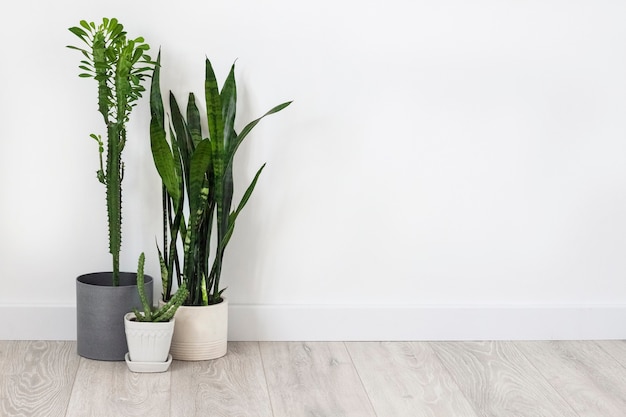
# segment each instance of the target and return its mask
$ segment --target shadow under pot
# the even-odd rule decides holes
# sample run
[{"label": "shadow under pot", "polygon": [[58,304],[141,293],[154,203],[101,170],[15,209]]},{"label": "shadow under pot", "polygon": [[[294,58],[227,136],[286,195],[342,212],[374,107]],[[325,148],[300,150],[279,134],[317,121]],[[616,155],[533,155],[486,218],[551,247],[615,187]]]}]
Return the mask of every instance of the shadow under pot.
[{"label": "shadow under pot", "polygon": [[[112,286],[112,272],[99,272],[79,276],[76,281],[77,323],[77,355],[90,359],[108,361],[124,361],[126,352],[128,352],[124,325],[124,315],[136,308],[141,310],[142,306],[137,289],[136,273],[120,272],[120,286]],[[145,292],[148,300],[153,300],[153,280],[151,276],[145,274]]]}]

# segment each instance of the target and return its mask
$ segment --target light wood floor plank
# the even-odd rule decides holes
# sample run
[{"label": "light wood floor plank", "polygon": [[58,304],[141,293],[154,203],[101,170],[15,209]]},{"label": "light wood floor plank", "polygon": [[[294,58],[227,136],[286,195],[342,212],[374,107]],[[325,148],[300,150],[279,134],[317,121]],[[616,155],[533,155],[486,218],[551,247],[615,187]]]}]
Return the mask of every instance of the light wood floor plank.
[{"label": "light wood floor plank", "polygon": [[310,417],[314,416],[335,417],[374,417],[375,415],[364,388],[354,367],[344,344],[340,342],[314,342],[310,343],[292,342],[261,342],[260,346],[271,399],[275,417]]},{"label": "light wood floor plank", "polygon": [[110,417],[117,416],[132,417],[139,416],[162,417],[170,417],[170,372],[160,373],[136,373],[130,372],[125,362],[117,362],[97,361],[81,358],[80,363],[66,417]]},{"label": "light wood floor plank", "polygon": [[71,342],[37,341],[2,341],[0,345],[1,366],[0,387],[1,415],[15,417],[64,416],[67,405],[70,399],[72,387],[79,361],[75,354],[75,344]]},{"label": "light wood floor plank", "polygon": [[199,362],[174,361],[172,368],[172,396],[171,417],[271,417],[272,413],[258,343],[254,342],[229,342],[227,355],[216,360]]},{"label": "light wood floor plank", "polygon": [[597,341],[596,343],[605,351],[610,355],[624,367],[626,367],[626,340],[608,340],[606,341]]},{"label": "light wood floor plank", "polygon": [[526,358],[516,349],[514,343],[508,342],[442,342],[431,344],[434,350],[473,406],[480,417],[577,417],[576,413],[548,383]]},{"label": "light wood floor plank", "polygon": [[626,368],[621,366],[595,343],[568,341],[554,341],[552,342],[517,342],[516,346],[574,409],[582,417],[624,417],[626,410]]},{"label": "light wood floor plank", "polygon": [[476,417],[477,415],[454,381],[435,355],[428,343],[393,342],[351,342],[346,345],[358,372],[363,382],[377,415],[382,416],[405,417]]},{"label": "light wood floor plank", "polygon": [[93,361],[76,356],[75,342],[23,341],[0,341],[0,416],[111,417],[123,416],[178,417],[220,416],[237,417],[523,417],[626,417],[626,341],[528,342],[349,342],[323,342],[301,343],[294,342],[230,343],[228,356],[218,360],[203,362],[174,362],[169,372],[158,374],[134,374],[128,370],[125,363]]}]

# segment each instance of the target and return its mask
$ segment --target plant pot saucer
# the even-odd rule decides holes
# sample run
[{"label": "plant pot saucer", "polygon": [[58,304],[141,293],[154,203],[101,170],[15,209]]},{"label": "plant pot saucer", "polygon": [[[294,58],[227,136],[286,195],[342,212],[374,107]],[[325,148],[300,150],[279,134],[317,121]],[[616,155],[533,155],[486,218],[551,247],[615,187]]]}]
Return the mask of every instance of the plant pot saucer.
[{"label": "plant pot saucer", "polygon": [[128,367],[131,372],[142,373],[154,373],[163,372],[167,371],[172,361],[172,354],[168,355],[167,361],[163,362],[139,362],[131,361],[130,358],[129,353],[126,353],[125,358],[126,363]]}]

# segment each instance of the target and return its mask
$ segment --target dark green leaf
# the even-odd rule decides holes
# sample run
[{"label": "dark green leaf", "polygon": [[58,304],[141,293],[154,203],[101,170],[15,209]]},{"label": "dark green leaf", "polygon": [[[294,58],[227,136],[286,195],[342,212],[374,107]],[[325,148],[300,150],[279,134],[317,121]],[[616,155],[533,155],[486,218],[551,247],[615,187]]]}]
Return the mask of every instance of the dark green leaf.
[{"label": "dark green leaf", "polygon": [[176,173],[174,158],[171,150],[167,142],[164,121],[164,110],[160,90],[160,59],[160,53],[153,74],[150,95],[150,105],[151,113],[150,132],[151,148],[155,165],[158,172],[168,192],[176,202],[180,197],[180,179]]},{"label": "dark green leaf", "polygon": [[229,158],[227,162],[227,167],[232,165],[235,154],[241,144],[246,137],[250,132],[261,120],[267,116],[274,114],[282,110],[288,106],[293,102],[289,101],[278,105],[274,107],[257,119],[247,124],[238,136],[235,144],[229,152]]},{"label": "dark green leaf", "polygon": [[202,139],[201,122],[200,114],[197,106],[195,100],[193,93],[190,93],[187,108],[187,124],[190,136],[195,147]]},{"label": "dark green leaf", "polygon": [[[207,57],[205,68],[205,99],[207,110],[207,119],[209,130],[209,136],[214,145],[215,152],[213,156],[214,158],[214,166],[224,161],[222,155],[224,151],[223,136],[224,120],[223,122],[221,100],[217,81],[210,61]],[[221,169],[221,164],[218,168]]]},{"label": "dark green leaf", "polygon": [[201,191],[205,184],[205,175],[211,159],[211,143],[207,138],[199,143],[191,157],[190,165],[189,184],[189,195],[190,217],[195,216],[201,208],[201,200],[202,202]]},{"label": "dark green leaf", "polygon": [[235,77],[235,64],[233,64],[220,94],[222,106],[222,113],[224,125],[223,129],[224,141],[224,147],[228,152],[232,147],[231,142],[235,144],[236,138],[234,127],[237,103],[237,91]]},{"label": "dark green leaf", "polygon": [[230,214],[228,221],[228,230],[222,241],[220,244],[221,251],[225,248],[233,233],[236,219],[247,203],[253,192],[257,183],[259,177],[261,173],[265,166],[264,163],[257,172],[255,176],[245,192],[237,208],[234,212]]}]

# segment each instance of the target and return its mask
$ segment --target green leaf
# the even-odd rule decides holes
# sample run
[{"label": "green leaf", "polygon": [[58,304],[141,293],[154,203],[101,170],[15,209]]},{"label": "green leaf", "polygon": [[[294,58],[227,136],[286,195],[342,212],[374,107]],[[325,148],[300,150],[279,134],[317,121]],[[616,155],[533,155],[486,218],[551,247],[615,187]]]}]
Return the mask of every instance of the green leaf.
[{"label": "green leaf", "polygon": [[80,38],[84,41],[87,42],[89,37],[88,33],[78,27],[72,27],[68,30]]},{"label": "green leaf", "polygon": [[111,29],[113,33],[118,33],[122,31],[123,31],[123,25],[119,23],[119,22],[117,18],[113,18],[109,20],[108,21],[109,25],[108,25],[110,29]]},{"label": "green leaf", "polygon": [[177,143],[183,159],[184,161],[188,161],[193,152],[195,147],[189,135],[186,123],[183,117],[176,99],[172,92],[170,92],[169,99],[173,126]]},{"label": "green leaf", "polygon": [[226,166],[232,165],[235,154],[241,144],[246,137],[255,126],[264,118],[268,116],[276,113],[282,110],[290,105],[293,101],[289,101],[278,105],[273,108],[257,119],[253,121],[246,125],[237,138],[236,144],[234,145],[233,149],[229,151],[229,158]]},{"label": "green leaf", "polygon": [[254,190],[257,183],[259,177],[264,168],[265,168],[266,164],[263,164],[259,169],[255,175],[255,176],[246,190],[235,212],[237,217],[247,203]]},{"label": "green leaf", "polygon": [[166,301],[166,294],[170,279],[168,269],[158,244],[156,244],[157,249],[160,268],[163,292],[162,297],[163,300]]},{"label": "green leaf", "polygon": [[197,146],[191,158],[190,164],[189,185],[190,222],[192,217],[196,216],[201,208],[201,192],[205,182],[205,175],[211,160],[211,141],[204,139]]},{"label": "green leaf", "polygon": [[227,151],[233,146],[229,145],[236,140],[236,135],[234,127],[235,121],[237,102],[237,91],[235,77],[235,64],[233,64],[220,94],[222,106],[222,113],[224,125],[223,129],[224,141],[224,146]]},{"label": "green leaf", "polygon": [[150,95],[150,107],[151,111],[150,134],[151,148],[155,166],[168,192],[176,202],[180,197],[180,179],[176,173],[174,157],[170,148],[167,142],[164,121],[164,111],[160,89],[160,52],[157,60],[157,64],[154,69],[151,86]]},{"label": "green leaf", "polygon": [[237,208],[234,212],[230,214],[229,219],[228,231],[220,244],[220,249],[222,250],[225,248],[233,233],[235,225],[235,221],[247,203],[253,192],[257,183],[258,179],[266,164],[263,164],[257,172],[255,176],[246,190]]},{"label": "green leaf", "polygon": [[88,51],[84,50],[84,49],[69,45],[65,46],[70,49],[72,49],[77,50],[81,52],[89,57],[88,54],[89,54]]},{"label": "green leaf", "polygon": [[95,26],[92,22],[91,26],[86,20],[81,20],[79,23],[80,25],[86,29],[91,32],[91,31],[94,25]]},{"label": "green leaf", "polygon": [[[171,139],[171,144],[173,156],[173,161],[176,175],[178,180],[179,194],[178,199],[172,198],[173,202],[174,210],[177,216],[178,216],[179,211],[182,215],[183,208],[182,207],[184,201],[185,185],[186,180],[185,173],[181,159],[181,155],[179,147],[177,140]],[[170,137],[174,139],[174,134],[170,126]]]},{"label": "green leaf", "polygon": [[187,124],[190,136],[195,147],[202,139],[201,120],[199,110],[196,104],[194,94],[190,92],[187,108]]},{"label": "green leaf", "polygon": [[156,120],[159,124],[164,127],[164,111],[161,92],[160,87],[160,51],[159,51],[153,72],[151,83],[150,97],[150,101],[151,117]]},{"label": "green leaf", "polygon": [[153,118],[150,124],[150,131],[151,147],[154,163],[159,174],[168,192],[174,200],[178,200],[180,195],[179,184],[180,180],[176,174],[173,156],[170,148],[165,137],[165,132]]},{"label": "green leaf", "polygon": [[206,281],[206,277],[202,274],[200,289],[201,287],[201,301],[200,305],[205,306],[209,305],[208,304],[208,298]]},{"label": "green leaf", "polygon": [[[209,129],[210,140],[223,141],[223,130],[224,126],[222,115],[222,108],[218,84],[210,61],[207,57],[205,64],[205,98],[207,110],[207,118]],[[223,150],[223,143],[222,141],[221,147]]]},{"label": "green leaf", "polygon": [[[224,123],[222,115],[222,108],[220,95],[217,81],[210,61],[207,57],[206,61],[205,82],[205,98],[207,110],[207,118],[212,153],[211,158],[213,174],[215,184],[221,183],[223,177],[224,167]],[[222,189],[218,186],[215,191],[216,197],[216,201],[221,201],[222,197]],[[217,210],[220,210],[220,203]]]}]

